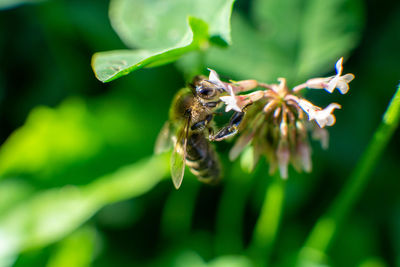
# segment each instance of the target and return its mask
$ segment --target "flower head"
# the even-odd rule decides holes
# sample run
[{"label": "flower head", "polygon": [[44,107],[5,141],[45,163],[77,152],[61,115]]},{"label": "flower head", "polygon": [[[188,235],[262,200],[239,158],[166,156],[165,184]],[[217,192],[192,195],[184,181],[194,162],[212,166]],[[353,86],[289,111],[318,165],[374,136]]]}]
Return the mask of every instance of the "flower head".
[{"label": "flower head", "polygon": [[[343,57],[336,64],[336,75],[328,78],[318,78],[312,79],[291,89],[287,88],[286,79],[280,77],[277,84],[265,84],[251,81],[231,83],[227,87],[231,96],[223,96],[219,98],[226,104],[226,111],[232,110],[243,112],[246,106],[246,115],[240,127],[241,134],[230,152],[230,159],[233,160],[238,157],[245,147],[249,145],[253,147],[253,159],[258,159],[260,155],[264,154],[269,162],[271,174],[278,169],[282,178],[288,178],[288,167],[290,163],[298,171],[310,172],[312,167],[311,156],[312,152],[308,139],[308,130],[313,131],[313,137],[320,140],[324,149],[328,144],[328,133],[324,127],[334,125],[336,121],[333,111],[342,107],[336,103],[331,103],[325,108],[319,107],[302,97],[299,91],[306,88],[319,89],[324,89],[331,93],[337,87],[343,95],[348,92],[348,83],[354,78],[353,74],[342,75],[343,67],[342,68]],[[235,92],[244,92],[256,87],[263,88],[246,94],[235,95]],[[253,88],[245,87],[237,87],[241,84],[252,84]]]}]

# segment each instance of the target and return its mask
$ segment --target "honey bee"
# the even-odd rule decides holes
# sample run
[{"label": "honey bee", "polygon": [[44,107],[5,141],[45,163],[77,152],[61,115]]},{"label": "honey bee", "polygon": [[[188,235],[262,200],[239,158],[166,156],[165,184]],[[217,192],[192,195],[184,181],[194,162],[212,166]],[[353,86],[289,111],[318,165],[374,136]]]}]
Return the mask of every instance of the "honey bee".
[{"label": "honey bee", "polygon": [[221,101],[219,97],[226,92],[224,88],[202,76],[196,76],[188,87],[181,89],[175,96],[172,103],[169,114],[169,119],[163,127],[157,139],[155,147],[155,153],[157,154],[167,150],[172,146],[174,147],[171,159],[171,175],[173,183],[176,189],[180,188],[183,178],[186,164],[191,171],[200,181],[211,184],[217,183],[221,176],[221,166],[217,155],[209,140],[214,140],[218,141],[226,138],[236,133],[238,124],[241,122],[244,113],[240,112],[235,112],[228,125],[220,130],[214,135],[214,128],[213,117],[217,109],[220,107]]}]

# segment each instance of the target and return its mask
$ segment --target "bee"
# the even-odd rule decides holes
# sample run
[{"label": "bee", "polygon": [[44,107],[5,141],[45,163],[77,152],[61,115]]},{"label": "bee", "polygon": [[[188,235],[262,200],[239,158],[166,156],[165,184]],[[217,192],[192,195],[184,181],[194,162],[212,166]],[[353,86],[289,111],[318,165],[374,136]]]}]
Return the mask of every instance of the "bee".
[{"label": "bee", "polygon": [[221,166],[217,155],[214,149],[210,143],[210,139],[218,141],[226,138],[236,133],[238,124],[240,123],[243,117],[243,112],[235,112],[228,125],[220,130],[214,135],[214,126],[213,117],[216,111],[220,107],[221,101],[219,98],[222,94],[226,94],[226,90],[222,86],[207,79],[203,76],[196,76],[188,87],[181,89],[175,96],[172,102],[169,114],[169,120],[164,125],[156,141],[155,150],[156,154],[166,151],[169,147],[173,146],[173,150],[171,158],[171,175],[173,183],[176,189],[180,188],[183,178],[186,164],[192,173],[201,181],[210,184],[215,184],[220,180],[221,174]]}]

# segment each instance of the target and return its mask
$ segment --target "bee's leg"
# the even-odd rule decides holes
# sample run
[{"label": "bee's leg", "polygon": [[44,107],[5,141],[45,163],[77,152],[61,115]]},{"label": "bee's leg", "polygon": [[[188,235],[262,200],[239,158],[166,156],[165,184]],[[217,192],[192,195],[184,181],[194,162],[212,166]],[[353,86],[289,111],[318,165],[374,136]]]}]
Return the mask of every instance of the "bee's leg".
[{"label": "bee's leg", "polygon": [[207,126],[208,123],[212,120],[213,116],[212,114],[208,115],[205,119],[206,120],[200,121],[192,125],[191,128],[192,131],[196,130],[200,130]]},{"label": "bee's leg", "polygon": [[242,121],[244,117],[245,112],[235,112],[231,118],[229,124],[230,125],[225,126],[209,139],[216,141],[220,141],[229,137],[232,136],[237,133],[239,126]]},{"label": "bee's leg", "polygon": [[221,101],[219,99],[218,101],[208,102],[203,105],[210,108],[213,108],[217,106]]},{"label": "bee's leg", "polygon": [[214,127],[209,126],[207,127],[208,131],[208,139],[211,141],[215,140],[214,139]]}]

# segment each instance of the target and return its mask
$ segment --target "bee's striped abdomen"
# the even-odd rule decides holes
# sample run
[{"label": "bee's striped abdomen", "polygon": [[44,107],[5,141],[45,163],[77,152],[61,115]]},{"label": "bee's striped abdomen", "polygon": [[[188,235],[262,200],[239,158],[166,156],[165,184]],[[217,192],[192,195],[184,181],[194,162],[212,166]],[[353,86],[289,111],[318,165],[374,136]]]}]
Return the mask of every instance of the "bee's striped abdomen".
[{"label": "bee's striped abdomen", "polygon": [[213,148],[205,137],[203,133],[193,133],[188,137],[187,144],[186,165],[188,166],[193,174],[196,175],[199,180],[207,183],[214,184],[218,182],[221,173],[219,161],[215,152]]}]

